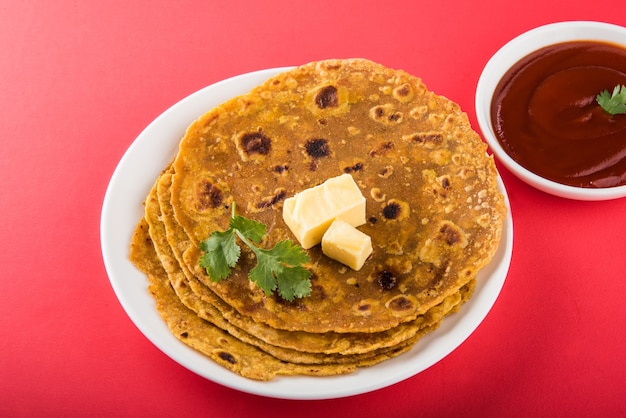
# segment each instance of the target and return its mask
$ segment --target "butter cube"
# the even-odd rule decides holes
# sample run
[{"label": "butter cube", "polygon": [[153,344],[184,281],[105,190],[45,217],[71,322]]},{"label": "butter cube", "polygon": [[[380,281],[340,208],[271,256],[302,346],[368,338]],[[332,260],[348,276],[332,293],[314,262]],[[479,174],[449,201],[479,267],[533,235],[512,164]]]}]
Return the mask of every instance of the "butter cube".
[{"label": "butter cube", "polygon": [[355,270],[359,271],[372,251],[371,237],[347,223],[341,220],[337,219],[331,225],[323,236],[321,244],[323,253],[327,256],[336,260]]},{"label": "butter cube", "polygon": [[310,248],[320,243],[323,235],[335,219],[340,219],[353,226],[358,226],[365,223],[365,199],[356,183],[350,174],[343,174],[337,177],[331,178],[322,184],[305,190],[284,201],[283,212],[283,219],[304,249]]}]

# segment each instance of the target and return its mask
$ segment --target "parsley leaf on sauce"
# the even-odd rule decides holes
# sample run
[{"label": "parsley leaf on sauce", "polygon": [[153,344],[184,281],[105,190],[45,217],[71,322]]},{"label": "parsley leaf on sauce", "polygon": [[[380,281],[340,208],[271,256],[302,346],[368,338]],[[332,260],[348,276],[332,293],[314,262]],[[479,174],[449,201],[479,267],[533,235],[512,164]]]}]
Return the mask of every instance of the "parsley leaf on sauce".
[{"label": "parsley leaf on sauce", "polygon": [[612,94],[607,90],[603,91],[596,96],[596,100],[601,107],[607,112],[612,115],[621,114],[626,114],[626,85],[617,85],[613,90]]}]

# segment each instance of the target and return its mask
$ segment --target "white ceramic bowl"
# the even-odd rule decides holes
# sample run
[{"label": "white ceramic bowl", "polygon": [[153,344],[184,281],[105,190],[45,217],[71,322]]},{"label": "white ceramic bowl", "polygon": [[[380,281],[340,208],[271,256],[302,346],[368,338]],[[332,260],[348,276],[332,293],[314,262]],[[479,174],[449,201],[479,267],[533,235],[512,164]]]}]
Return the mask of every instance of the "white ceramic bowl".
[{"label": "white ceramic bowl", "polygon": [[495,53],[486,65],[478,81],[475,100],[476,112],[479,126],[487,143],[495,156],[505,167],[522,180],[540,190],[557,196],[579,200],[608,200],[626,196],[626,185],[607,188],[584,188],[565,185],[543,178],[521,166],[508,155],[499,143],[493,130],[490,111],[493,93],[504,74],[516,63],[522,58],[538,49],[557,43],[580,40],[603,41],[626,46],[626,27],[606,23],[586,21],[570,21],[550,24],[533,29],[511,40]]}]

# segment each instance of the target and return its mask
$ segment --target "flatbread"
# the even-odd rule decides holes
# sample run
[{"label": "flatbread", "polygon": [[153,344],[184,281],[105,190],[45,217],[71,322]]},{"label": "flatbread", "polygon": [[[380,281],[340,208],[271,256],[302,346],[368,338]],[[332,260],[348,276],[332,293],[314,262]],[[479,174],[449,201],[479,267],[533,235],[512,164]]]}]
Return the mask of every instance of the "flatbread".
[{"label": "flatbread", "polygon": [[[177,338],[240,376],[265,381],[280,375],[336,375],[377,364],[408,351],[423,335],[438,328],[445,317],[458,311],[472,295],[478,272],[490,261],[499,244],[505,212],[504,198],[497,188],[497,173],[484,145],[456,104],[429,91],[417,77],[362,59],[316,61],[279,74],[247,93],[208,111],[188,128],[172,165],[165,167],[145,201],[145,215],[138,225],[131,243],[130,259],[148,277],[157,310]],[[311,260],[305,267],[312,272],[312,295],[289,302],[276,295],[267,295],[247,278],[256,260],[245,248],[237,266],[226,280],[215,283],[198,263],[202,254],[198,245],[214,231],[227,229],[234,203],[237,213],[268,225],[268,234],[261,245],[269,248],[282,239],[296,240],[282,218],[283,199],[344,173],[352,175],[366,197],[367,223],[358,228],[372,238],[374,251],[360,271],[354,271],[323,255],[319,246],[306,250]]]},{"label": "flatbread", "polygon": [[188,236],[188,268],[194,272],[202,254],[196,245],[214,231],[227,229],[233,202],[241,215],[261,221],[270,227],[266,244],[269,248],[282,239],[295,239],[281,217],[283,199],[345,172],[351,173],[367,200],[367,223],[359,228],[372,238],[374,252],[359,272],[352,271],[323,255],[319,246],[309,250],[314,289],[311,296],[289,303],[277,297],[267,297],[261,289],[251,286],[247,276],[256,260],[245,256],[229,279],[216,284],[205,274],[197,274],[198,279],[238,312],[273,328],[311,332],[381,332],[417,318],[468,282],[490,261],[498,245],[505,213],[503,197],[497,188],[495,164],[485,153],[486,146],[472,129],[466,115],[451,101],[429,91],[419,79],[404,72],[392,70],[364,59],[318,61],[278,75],[245,95],[226,102],[203,115],[187,131],[173,165],[171,201],[176,219]]}]

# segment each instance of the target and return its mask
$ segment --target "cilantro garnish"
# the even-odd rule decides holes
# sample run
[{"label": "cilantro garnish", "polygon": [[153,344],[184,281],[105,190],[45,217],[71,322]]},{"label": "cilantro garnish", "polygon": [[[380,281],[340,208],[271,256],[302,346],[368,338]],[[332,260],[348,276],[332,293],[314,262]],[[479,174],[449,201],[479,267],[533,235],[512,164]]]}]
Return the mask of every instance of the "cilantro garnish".
[{"label": "cilantro garnish", "polygon": [[282,298],[289,301],[309,295],[311,290],[310,276],[311,272],[301,265],[310,261],[309,257],[301,247],[288,240],[278,242],[273,248],[269,249],[260,248],[253,244],[260,242],[266,234],[267,226],[260,222],[235,214],[235,205],[233,204],[231,217],[229,223],[229,229],[225,231],[214,231],[207,240],[201,242],[199,247],[204,253],[200,260],[200,266],[204,268],[212,281],[219,282],[227,278],[231,273],[231,269],[235,267],[241,254],[241,248],[237,242],[237,238],[251,249],[256,256],[257,264],[249,273],[249,279],[257,284],[266,294],[271,295],[276,289]]},{"label": "cilantro garnish", "polygon": [[626,114],[626,85],[617,85],[613,90],[612,94],[607,90],[602,91],[601,93],[596,96],[596,100],[601,107],[607,112],[612,115],[621,114]]}]

